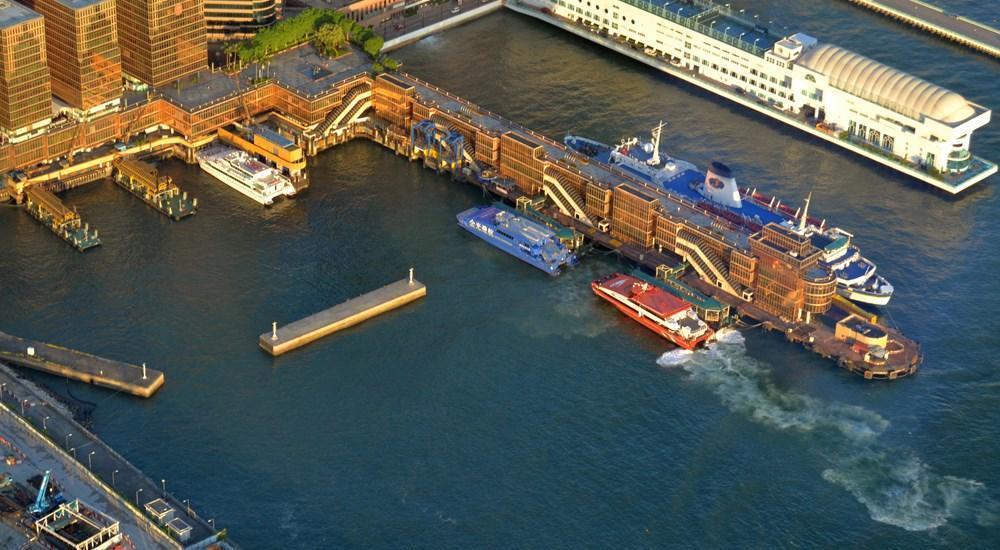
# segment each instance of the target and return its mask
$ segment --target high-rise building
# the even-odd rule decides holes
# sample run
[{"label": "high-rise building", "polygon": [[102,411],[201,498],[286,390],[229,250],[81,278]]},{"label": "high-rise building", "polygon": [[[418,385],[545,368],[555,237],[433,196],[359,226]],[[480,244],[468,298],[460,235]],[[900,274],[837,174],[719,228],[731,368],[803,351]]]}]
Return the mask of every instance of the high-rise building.
[{"label": "high-rise building", "polygon": [[205,68],[207,64],[207,39],[203,0],[117,0],[118,31],[123,73],[155,87],[165,85]]},{"label": "high-rise building", "polygon": [[41,15],[15,2],[8,0],[0,0],[0,129],[13,141],[51,121],[52,111],[49,70],[46,61],[44,20]]},{"label": "high-rise building", "polygon": [[209,36],[213,38],[223,38],[242,37],[251,35],[262,29],[275,23],[281,10],[282,0],[205,0],[205,14]]},{"label": "high-rise building", "polygon": [[45,17],[47,57],[52,81],[52,94],[76,109],[90,110],[117,103],[122,93],[122,79],[116,20],[116,9],[115,0],[34,0],[35,9]]}]

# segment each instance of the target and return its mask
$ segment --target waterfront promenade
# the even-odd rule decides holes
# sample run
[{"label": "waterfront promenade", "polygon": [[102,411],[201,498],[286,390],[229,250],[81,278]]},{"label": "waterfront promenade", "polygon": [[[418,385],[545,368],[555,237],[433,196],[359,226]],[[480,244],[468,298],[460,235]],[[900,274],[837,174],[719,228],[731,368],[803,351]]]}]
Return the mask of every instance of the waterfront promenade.
[{"label": "waterfront promenade", "polygon": [[947,11],[935,5],[917,0],[847,0],[852,3],[880,14],[888,16],[930,33],[940,36],[985,54],[1000,58],[1000,29],[976,21]]},{"label": "waterfront promenade", "polygon": [[[176,509],[176,515],[192,528],[190,543],[216,539],[219,530],[214,525],[214,520],[207,520],[196,513],[197,501],[181,500],[165,490],[167,480],[158,483],[149,478],[95,435],[74,420],[62,406],[51,402],[48,394],[13,375],[11,370],[0,363],[0,415],[5,416],[4,425],[20,425],[25,439],[66,465],[66,470],[79,479],[80,485],[86,485],[118,503],[118,510],[107,511],[125,524],[130,523],[142,526],[147,538],[164,548],[180,548],[179,544],[150,523],[144,509],[145,503],[161,497]],[[63,479],[57,479],[57,483],[64,484]],[[130,517],[121,517],[127,512]]]}]

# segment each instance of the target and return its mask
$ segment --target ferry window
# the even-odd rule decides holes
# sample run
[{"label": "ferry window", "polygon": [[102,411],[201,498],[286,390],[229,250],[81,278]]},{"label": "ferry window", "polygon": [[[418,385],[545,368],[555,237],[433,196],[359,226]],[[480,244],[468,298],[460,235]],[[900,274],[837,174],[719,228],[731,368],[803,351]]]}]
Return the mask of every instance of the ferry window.
[{"label": "ferry window", "polygon": [[688,49],[692,48],[691,47],[691,43],[689,42],[685,42],[684,47]]},{"label": "ferry window", "polygon": [[769,91],[771,94],[775,94],[776,92],[775,88],[771,87],[770,86]]},{"label": "ferry window", "polygon": [[745,75],[741,75],[740,78],[743,82],[745,82],[747,81],[747,77]]},{"label": "ferry window", "polygon": [[786,96],[787,95],[783,92],[778,92],[778,96],[781,98],[785,98]]},{"label": "ferry window", "polygon": [[805,77],[805,80],[811,82],[815,82],[815,78],[813,75],[809,74],[808,73]]},{"label": "ferry window", "polygon": [[635,20],[633,18],[631,21],[631,24],[635,25],[633,24],[635,24]]},{"label": "ferry window", "polygon": [[604,8],[604,12],[607,13],[609,13],[609,10],[606,8]]},{"label": "ferry window", "polygon": [[756,69],[751,69],[751,71],[750,71],[752,75],[756,76],[758,73]]}]

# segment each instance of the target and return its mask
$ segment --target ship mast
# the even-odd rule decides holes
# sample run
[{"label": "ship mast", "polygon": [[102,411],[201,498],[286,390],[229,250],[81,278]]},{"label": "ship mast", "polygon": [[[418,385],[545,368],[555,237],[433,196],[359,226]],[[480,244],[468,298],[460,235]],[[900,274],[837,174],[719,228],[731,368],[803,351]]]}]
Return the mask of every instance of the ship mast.
[{"label": "ship mast", "polygon": [[661,120],[658,126],[652,129],[653,147],[653,155],[649,162],[654,166],[658,166],[660,163],[660,143],[662,130],[665,125],[665,123]]},{"label": "ship mast", "polygon": [[808,211],[811,200],[811,191],[805,200],[804,207],[800,218],[798,232],[803,235],[805,232],[808,216]]}]

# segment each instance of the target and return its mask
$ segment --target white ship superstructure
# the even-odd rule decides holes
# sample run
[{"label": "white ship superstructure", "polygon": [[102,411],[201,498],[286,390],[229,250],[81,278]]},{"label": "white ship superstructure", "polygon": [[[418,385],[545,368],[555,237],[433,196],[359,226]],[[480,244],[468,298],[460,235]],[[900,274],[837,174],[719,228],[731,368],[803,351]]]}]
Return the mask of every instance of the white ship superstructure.
[{"label": "white ship superstructure", "polygon": [[692,74],[707,88],[717,87],[791,115],[804,118],[823,133],[860,143],[879,155],[904,159],[912,165],[946,174],[981,173],[976,181],[996,171],[996,165],[970,155],[971,133],[989,123],[992,111],[945,89],[845,49],[821,42],[801,32],[783,37],[773,35],[766,28],[733,12],[729,7],[701,0],[518,0],[522,5],[530,6],[571,25],[583,26],[596,39],[607,37]]},{"label": "white ship superstructure", "polygon": [[207,172],[232,188],[264,205],[271,205],[278,197],[290,197],[295,195],[295,189],[290,180],[281,174],[281,172],[255,159],[245,152],[235,149],[221,147],[197,153],[199,165]]}]

